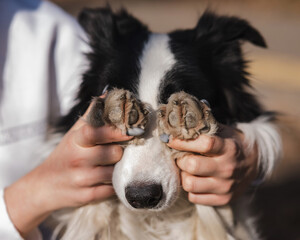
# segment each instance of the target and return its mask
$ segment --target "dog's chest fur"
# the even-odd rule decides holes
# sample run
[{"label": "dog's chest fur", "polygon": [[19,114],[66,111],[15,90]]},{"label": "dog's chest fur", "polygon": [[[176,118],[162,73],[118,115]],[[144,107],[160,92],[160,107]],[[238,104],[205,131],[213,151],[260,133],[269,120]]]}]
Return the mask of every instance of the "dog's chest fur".
[{"label": "dog's chest fur", "polygon": [[[189,203],[186,198],[185,193],[182,194],[172,207],[161,212],[134,211],[130,210],[122,204],[116,199],[98,204],[90,205],[83,207],[69,213],[63,213],[62,217],[60,220],[63,225],[65,220],[68,226],[63,239],[86,239],[109,240],[113,239],[124,240],[185,240],[189,239],[194,240],[235,239],[244,239],[242,240],[254,239],[242,226],[234,227],[231,209],[224,207],[217,210],[213,208],[204,206],[199,206]],[[75,231],[75,229],[80,229],[83,231]]]},{"label": "dog's chest fur", "polygon": [[[161,213],[140,213],[129,211],[125,206],[121,205],[119,207],[119,212],[120,226],[121,230],[126,237],[125,239],[140,239],[151,240],[158,239],[167,240],[176,239],[180,240],[189,239],[196,239],[196,217],[195,206],[186,202],[177,202],[172,208]],[[130,223],[130,226],[127,224]]]}]

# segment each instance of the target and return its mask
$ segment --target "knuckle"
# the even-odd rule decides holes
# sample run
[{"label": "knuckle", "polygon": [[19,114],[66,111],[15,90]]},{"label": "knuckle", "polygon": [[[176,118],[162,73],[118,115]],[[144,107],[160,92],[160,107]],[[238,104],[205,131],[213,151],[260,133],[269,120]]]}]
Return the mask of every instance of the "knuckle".
[{"label": "knuckle", "polygon": [[186,161],[186,168],[187,172],[192,174],[196,174],[199,168],[200,168],[200,164],[195,157],[189,156]]},{"label": "knuckle", "polygon": [[236,164],[233,162],[229,164],[228,165],[225,169],[224,173],[224,177],[228,179],[232,178],[234,175],[235,170],[236,168]]},{"label": "knuckle", "polygon": [[73,158],[69,160],[69,167],[72,168],[77,168],[81,166],[82,164],[82,159],[77,157],[75,158]]},{"label": "knuckle", "polygon": [[188,196],[188,200],[192,203],[196,204],[200,204],[201,203],[198,199],[194,194],[190,194],[189,192]]},{"label": "knuckle", "polygon": [[188,176],[187,176],[183,178],[183,189],[188,192],[192,192],[194,189],[195,184],[194,183],[194,179],[192,177]]},{"label": "knuckle", "polygon": [[232,140],[230,140],[227,142],[228,152],[231,159],[232,157],[232,159],[237,157],[239,155],[240,149],[236,141]]},{"label": "knuckle", "polygon": [[233,182],[234,181],[226,181],[224,184],[223,182],[222,191],[221,193],[226,194],[230,192],[232,188]]},{"label": "knuckle", "polygon": [[216,205],[220,206],[229,204],[230,201],[232,196],[231,194],[226,194],[224,195],[218,196],[217,200]]},{"label": "knuckle", "polygon": [[202,146],[203,151],[204,153],[212,151],[213,148],[215,143],[215,138],[213,137],[207,137],[205,141]]},{"label": "knuckle", "polygon": [[219,176],[220,177],[224,179],[229,179],[233,178],[235,173],[237,169],[237,163],[231,159],[226,156],[224,156],[218,163],[217,171]]},{"label": "knuckle", "polygon": [[119,160],[120,160],[123,154],[123,150],[120,146],[116,145],[112,145],[110,151],[111,154],[114,159]]},{"label": "knuckle", "polygon": [[78,201],[81,202],[79,203],[83,205],[91,202],[95,200],[95,191],[94,193],[93,188],[89,188],[91,189],[88,189],[83,193],[80,195]]},{"label": "knuckle", "polygon": [[231,139],[232,140],[229,140],[227,144],[228,144],[229,149],[234,152],[236,152],[237,148],[237,145],[235,141]]},{"label": "knuckle", "polygon": [[81,133],[83,138],[89,141],[92,141],[94,138],[94,130],[90,125],[86,124],[83,127],[82,125]]},{"label": "knuckle", "polygon": [[86,176],[82,175],[84,174],[79,174],[77,173],[73,175],[73,180],[72,180],[74,185],[80,187],[82,187],[86,185],[87,180]]}]

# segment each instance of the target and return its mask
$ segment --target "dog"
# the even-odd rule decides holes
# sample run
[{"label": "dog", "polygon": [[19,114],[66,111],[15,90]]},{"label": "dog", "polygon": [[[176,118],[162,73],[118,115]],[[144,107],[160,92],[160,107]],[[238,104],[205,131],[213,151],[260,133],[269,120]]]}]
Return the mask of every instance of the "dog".
[{"label": "dog", "polygon": [[[197,239],[201,240],[238,239],[259,239],[255,226],[246,214],[246,208],[218,207],[211,207],[193,204],[188,201],[187,195],[180,186],[179,170],[173,158],[186,154],[167,148],[166,139],[170,136],[185,140],[192,140],[202,134],[211,135],[217,134],[219,123],[235,126],[243,131],[250,147],[256,142],[262,144],[258,147],[260,159],[268,159],[268,155],[275,156],[278,146],[278,136],[269,114],[264,109],[250,90],[250,85],[241,46],[246,41],[263,48],[267,46],[261,34],[246,21],[236,17],[219,16],[207,10],[200,18],[195,28],[184,30],[177,30],[167,34],[153,33],[142,23],[123,9],[115,13],[108,7],[96,9],[84,9],[79,17],[79,22],[88,35],[91,51],[86,55],[90,66],[83,75],[83,79],[78,95],[77,102],[68,115],[64,116],[56,127],[63,133],[70,129],[80,115],[86,111],[92,99],[92,108],[86,120],[93,126],[98,127],[107,124],[121,129],[123,133],[134,136],[133,140],[124,144],[124,153],[122,159],[115,166],[112,183],[118,197],[106,201],[60,212],[56,218],[60,221],[54,235],[63,231],[63,239],[102,239],[135,240],[170,239],[182,240]],[[273,163],[261,162],[262,171],[269,173]],[[105,98],[98,98],[103,92],[107,93]]]}]

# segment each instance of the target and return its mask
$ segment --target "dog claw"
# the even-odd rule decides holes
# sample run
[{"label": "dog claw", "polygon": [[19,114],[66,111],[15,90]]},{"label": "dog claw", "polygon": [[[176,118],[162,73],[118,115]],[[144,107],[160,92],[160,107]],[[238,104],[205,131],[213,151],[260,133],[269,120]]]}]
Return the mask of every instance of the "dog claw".
[{"label": "dog claw", "polygon": [[133,127],[135,128],[129,128],[127,131],[127,135],[130,136],[139,136],[145,133],[145,130],[141,128]]},{"label": "dog claw", "polygon": [[[108,92],[105,98],[94,98],[92,108],[88,116],[87,121],[94,127],[98,127],[102,126],[106,124],[111,125],[121,130],[123,134],[127,133],[127,135],[139,137],[145,133],[146,125],[147,125],[149,110],[150,106],[138,100],[134,95],[134,94],[127,90],[114,88]],[[107,87],[103,90],[106,91]]]},{"label": "dog claw", "polygon": [[157,113],[157,116],[160,118],[164,117],[164,112],[161,110],[160,109]]},{"label": "dog claw", "polygon": [[209,102],[205,99],[204,99],[200,100],[200,101],[205,104],[210,108],[211,107]]},{"label": "dog claw", "polygon": [[170,135],[163,133],[165,134],[161,134],[160,136],[160,140],[165,143],[168,143],[169,141],[169,139]]},{"label": "dog claw", "polygon": [[104,88],[101,95],[104,95],[107,91],[109,87],[108,83]]}]

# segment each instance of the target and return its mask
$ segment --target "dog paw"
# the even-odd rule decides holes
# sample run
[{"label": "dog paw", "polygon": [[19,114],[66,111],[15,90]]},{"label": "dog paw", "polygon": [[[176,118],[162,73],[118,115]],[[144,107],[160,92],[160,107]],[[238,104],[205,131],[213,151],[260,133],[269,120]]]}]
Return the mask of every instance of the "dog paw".
[{"label": "dog paw", "polygon": [[114,126],[122,130],[122,133],[132,136],[140,136],[145,132],[145,128],[148,120],[149,109],[147,105],[143,103],[135,97],[133,93],[123,89],[113,89],[107,93],[106,98],[94,98],[91,110],[88,116],[87,121],[94,127],[99,127],[105,125],[105,124]]},{"label": "dog paw", "polygon": [[169,99],[167,104],[161,105],[158,111],[158,119],[159,133],[161,137],[162,141],[164,141],[164,136],[171,135],[176,138],[188,140],[197,138],[200,134],[213,135],[217,132],[217,123],[211,112],[210,106],[206,100],[198,100],[197,98],[182,91],[177,93],[172,94]]}]

